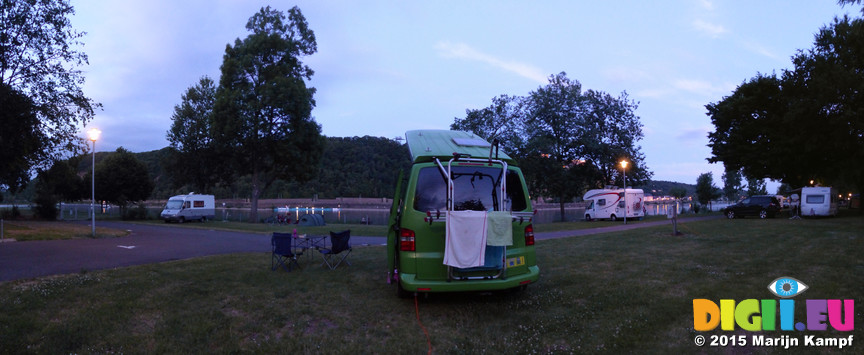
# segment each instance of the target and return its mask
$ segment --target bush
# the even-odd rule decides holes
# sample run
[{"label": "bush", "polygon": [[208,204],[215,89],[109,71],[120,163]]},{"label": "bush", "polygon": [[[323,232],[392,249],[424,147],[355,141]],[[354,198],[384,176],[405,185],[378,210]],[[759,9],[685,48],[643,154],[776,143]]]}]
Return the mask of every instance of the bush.
[{"label": "bush", "polygon": [[144,205],[138,205],[135,207],[130,207],[124,208],[121,217],[124,220],[143,220],[148,219],[148,211]]},{"label": "bush", "polygon": [[34,212],[35,216],[41,219],[48,220],[56,220],[58,216],[59,212],[57,206],[57,200],[53,196],[44,194],[39,194],[34,200],[35,205]]},{"label": "bush", "polygon": [[11,209],[3,209],[0,213],[0,219],[4,219],[8,220],[13,219],[17,219],[21,217],[21,215],[20,211],[17,206],[13,205]]}]

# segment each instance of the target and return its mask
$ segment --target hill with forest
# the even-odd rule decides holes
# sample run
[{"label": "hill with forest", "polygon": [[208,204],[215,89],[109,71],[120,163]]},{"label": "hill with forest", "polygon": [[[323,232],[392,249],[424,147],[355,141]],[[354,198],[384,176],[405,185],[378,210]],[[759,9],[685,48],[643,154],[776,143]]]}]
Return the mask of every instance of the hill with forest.
[{"label": "hill with forest", "polygon": [[[342,197],[385,198],[391,197],[395,188],[398,171],[410,168],[410,155],[406,145],[388,138],[367,136],[359,137],[326,137],[326,145],[320,161],[318,176],[310,181],[302,183],[277,180],[262,194],[261,199],[284,199],[305,198],[330,199]],[[218,198],[233,199],[249,198],[251,188],[249,176],[240,176],[232,180],[230,184],[222,184],[210,191],[201,191],[182,183],[182,177],[174,176],[164,168],[163,162],[169,155],[169,147],[157,150],[132,154],[146,166],[155,187],[149,199],[166,199],[170,196],[192,192],[215,194]],[[695,185],[668,181],[650,181],[642,186],[633,186],[642,189],[647,193],[657,196],[669,195],[672,188],[677,187],[684,188],[689,196],[695,192]],[[78,168],[79,176],[85,176],[92,168],[92,161],[90,155],[80,157]],[[17,200],[32,200],[33,192],[32,186],[16,196]],[[96,152],[95,159],[97,164],[115,152]]]},{"label": "hill with forest", "polygon": [[[368,197],[387,197],[392,196],[399,170],[410,166],[410,156],[406,146],[396,141],[380,137],[362,136],[364,137],[327,137],[317,176],[310,181],[301,183],[277,180],[262,194],[261,198],[305,198]],[[222,198],[243,198],[248,196],[251,186],[248,176],[236,178],[230,185],[220,185],[212,191],[196,191],[187,185],[177,184],[183,177],[173,176],[170,171],[165,171],[162,163],[169,153],[169,147],[163,149],[135,154],[147,167],[155,186],[151,199],[164,199],[173,195],[191,192],[214,194]],[[90,168],[90,160],[80,166],[83,171]],[[101,155],[110,153],[97,153],[97,165]]]}]

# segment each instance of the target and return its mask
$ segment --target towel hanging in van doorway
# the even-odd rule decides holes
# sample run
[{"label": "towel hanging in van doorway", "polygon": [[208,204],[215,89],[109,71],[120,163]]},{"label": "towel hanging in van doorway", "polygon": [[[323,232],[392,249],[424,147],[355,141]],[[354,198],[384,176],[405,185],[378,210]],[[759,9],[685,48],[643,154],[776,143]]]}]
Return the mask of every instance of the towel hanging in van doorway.
[{"label": "towel hanging in van doorway", "polygon": [[513,220],[509,211],[489,211],[487,214],[487,237],[486,235],[487,240],[486,244],[489,246],[509,246],[513,245],[513,227],[512,229]]},{"label": "towel hanging in van doorway", "polygon": [[487,218],[486,211],[449,211],[447,214],[446,225],[446,232],[445,249],[443,263],[450,266],[461,268],[475,267],[484,265],[484,261],[486,242],[486,222]]}]

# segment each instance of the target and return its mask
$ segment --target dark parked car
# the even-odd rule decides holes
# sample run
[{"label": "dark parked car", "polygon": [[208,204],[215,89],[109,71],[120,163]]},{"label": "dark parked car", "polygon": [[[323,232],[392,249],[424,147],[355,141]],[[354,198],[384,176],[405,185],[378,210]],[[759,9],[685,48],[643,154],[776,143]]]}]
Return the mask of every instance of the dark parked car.
[{"label": "dark parked car", "polygon": [[768,195],[760,195],[746,198],[734,205],[729,206],[724,209],[724,214],[730,219],[748,216],[757,216],[764,219],[769,217],[773,218],[780,208],[780,204],[776,197]]}]

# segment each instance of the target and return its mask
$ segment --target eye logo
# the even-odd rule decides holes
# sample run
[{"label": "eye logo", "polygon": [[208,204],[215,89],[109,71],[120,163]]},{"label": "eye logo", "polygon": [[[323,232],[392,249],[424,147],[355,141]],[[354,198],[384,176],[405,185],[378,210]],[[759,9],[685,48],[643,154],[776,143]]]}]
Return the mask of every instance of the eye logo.
[{"label": "eye logo", "polygon": [[768,285],[768,289],[775,295],[782,298],[789,298],[794,297],[810,288],[806,284],[792,277],[780,277]]}]

